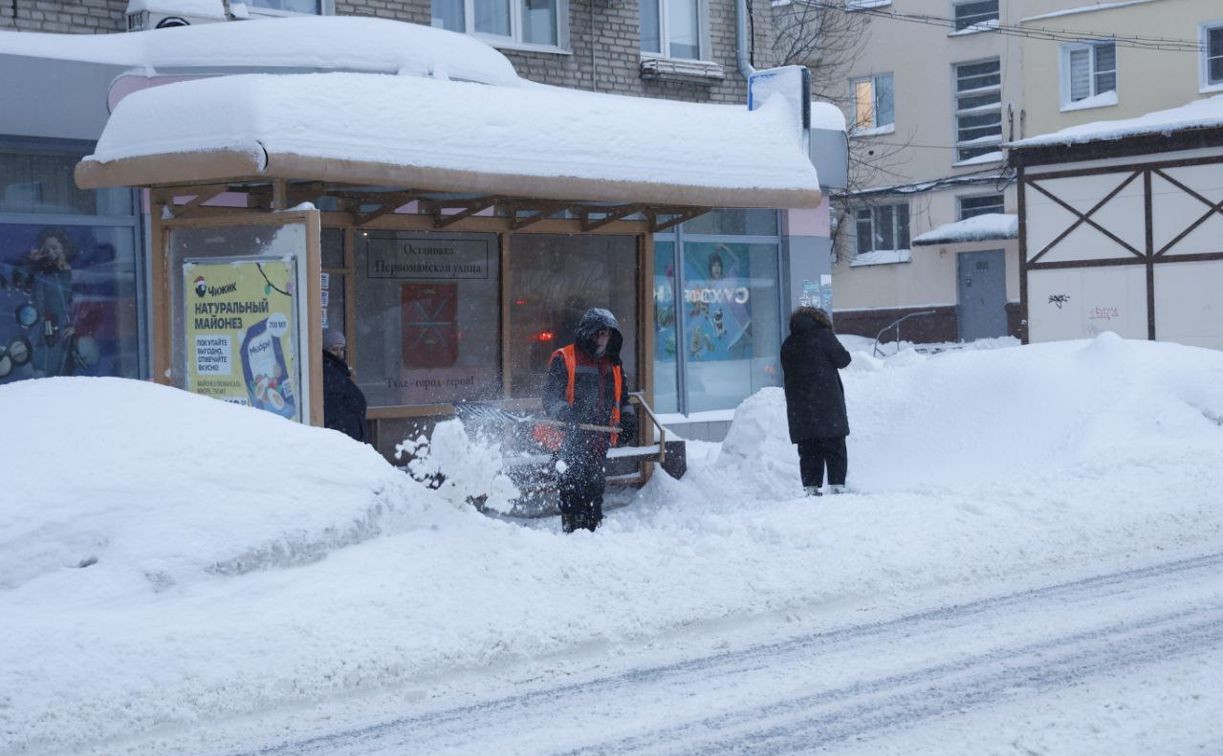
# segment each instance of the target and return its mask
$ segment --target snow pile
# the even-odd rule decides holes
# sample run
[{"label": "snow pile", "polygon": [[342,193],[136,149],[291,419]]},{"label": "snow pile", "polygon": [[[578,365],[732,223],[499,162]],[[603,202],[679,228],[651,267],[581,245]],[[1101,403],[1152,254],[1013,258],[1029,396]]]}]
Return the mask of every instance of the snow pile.
[{"label": "snow pile", "polygon": [[143,70],[199,68],[212,75],[222,68],[273,68],[353,71],[434,77],[515,87],[522,83],[508,59],[489,45],[464,34],[394,20],[343,16],[314,17],[308,16],[195,25],[120,34],[90,35],[0,31],[0,53],[131,66]]},{"label": "snow pile", "polygon": [[952,223],[942,225],[913,239],[912,244],[916,246],[1009,239],[1018,238],[1018,216],[1012,214],[988,213]]},{"label": "snow pile", "polygon": [[6,424],[0,457],[13,466],[0,509],[0,590],[14,590],[35,582],[28,590],[62,592],[65,597],[85,589],[94,600],[124,593],[166,589],[214,574],[238,574],[317,561],[333,550],[410,524],[409,508],[421,509],[421,493],[368,446],[356,444],[340,433],[301,426],[270,414],[230,405],[155,384],[117,379],[55,379],[18,382],[0,389]]},{"label": "snow pile", "polygon": [[[691,445],[689,474],[680,482],[659,474],[595,533],[560,534],[556,518],[515,524],[450,504],[341,436],[161,388],[101,380],[61,379],[0,387],[0,414],[17,420],[0,451],[15,474],[0,504],[0,551],[5,557],[0,606],[0,753],[57,749],[120,752],[125,739],[268,709],[385,688],[406,689],[457,673],[580,649],[605,649],[763,615],[818,616],[823,607],[853,599],[893,605],[948,586],[986,586],[1028,575],[1103,569],[1222,549],[1223,354],[1171,344],[1123,341],[1110,333],[1092,341],[873,359],[859,352],[843,375],[849,406],[850,495],[803,498],[780,391],[766,388],[742,404],[724,445]],[[307,532],[327,557],[286,569],[219,571],[208,567],[263,544],[293,541]],[[318,534],[360,522],[380,504],[393,515],[371,515],[379,530],[328,542]],[[172,585],[148,580],[160,569],[177,578]],[[474,449],[469,465],[489,466],[489,457]],[[443,432],[439,448],[464,442]],[[99,557],[90,568],[76,566],[89,553]],[[28,560],[40,566],[12,579]],[[476,480],[482,470],[455,470]]]},{"label": "snow pile", "polygon": [[476,503],[495,512],[508,513],[513,509],[513,501],[521,494],[505,471],[506,465],[500,444],[483,437],[472,438],[459,420],[452,420],[437,424],[429,438],[422,435],[402,441],[396,448],[396,458],[406,460],[406,469],[414,479],[436,489],[440,496],[455,505],[461,506]]}]

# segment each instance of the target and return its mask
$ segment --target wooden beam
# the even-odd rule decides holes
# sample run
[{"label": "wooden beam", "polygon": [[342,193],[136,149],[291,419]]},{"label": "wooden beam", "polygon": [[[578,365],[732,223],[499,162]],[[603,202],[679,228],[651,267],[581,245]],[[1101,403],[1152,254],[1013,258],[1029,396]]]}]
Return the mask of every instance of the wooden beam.
[{"label": "wooden beam", "polygon": [[375,200],[371,198],[364,201],[369,204],[380,203],[379,208],[373,211],[354,216],[354,225],[363,226],[382,216],[395,211],[400,207],[420,198],[419,192],[405,191],[382,196]]},{"label": "wooden beam", "polygon": [[643,206],[639,205],[628,205],[617,208],[611,209],[601,215],[603,216],[597,221],[590,219],[592,208],[583,208],[583,214],[581,226],[583,231],[592,231],[604,225],[620,220],[643,210]]},{"label": "wooden beam", "polygon": [[[511,203],[509,207],[510,229],[516,231],[546,219],[553,215],[566,209],[570,206],[568,202],[556,202],[552,203],[542,203],[537,206],[525,206],[521,203]],[[523,209],[534,210],[534,214],[523,218],[518,217],[518,212]]]},{"label": "wooden beam", "polygon": [[[437,204],[433,205],[434,227],[440,229],[456,223],[496,205],[500,199],[496,197],[489,197],[467,203],[456,203],[452,205]],[[442,212],[447,207],[464,207],[460,212],[446,215]]]},{"label": "wooden beam", "polygon": [[[658,233],[709,212],[709,208],[689,208],[680,210],[656,210],[650,215],[652,231]],[[663,214],[671,215],[670,219],[662,222],[658,221],[658,216]]]},{"label": "wooden beam", "polygon": [[172,199],[166,205],[171,215],[176,218],[182,217],[190,213],[229,189],[228,185],[216,185],[207,187],[200,187],[199,192],[189,201],[182,205],[174,205]]},{"label": "wooden beam", "polygon": [[306,183],[293,184],[289,185],[287,191],[287,200],[291,206],[295,206],[304,202],[313,200],[321,196],[325,196],[326,192],[325,185],[321,182],[304,182]]},{"label": "wooden beam", "polygon": [[285,179],[273,179],[272,184],[272,189],[271,202],[273,210],[285,210],[289,209],[288,199],[287,182]]}]

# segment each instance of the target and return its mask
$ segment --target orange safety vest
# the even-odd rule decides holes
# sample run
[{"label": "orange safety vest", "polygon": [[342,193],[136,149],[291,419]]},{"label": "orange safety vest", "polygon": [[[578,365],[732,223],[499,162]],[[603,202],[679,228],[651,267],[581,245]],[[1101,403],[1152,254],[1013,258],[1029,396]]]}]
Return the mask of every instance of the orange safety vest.
[{"label": "orange safety vest", "polygon": [[[577,360],[575,346],[571,344],[553,352],[552,359],[559,356],[564,360],[567,372],[566,402],[573,407],[575,400],[575,380]],[[565,431],[557,426],[545,425],[535,425],[532,434],[535,440],[549,450],[556,451],[562,446],[565,436]],[[621,419],[621,411],[620,406],[622,397],[623,377],[621,365],[612,365],[614,403],[611,412],[610,426],[619,427]],[[610,440],[611,447],[617,446],[618,434],[612,433]]]}]

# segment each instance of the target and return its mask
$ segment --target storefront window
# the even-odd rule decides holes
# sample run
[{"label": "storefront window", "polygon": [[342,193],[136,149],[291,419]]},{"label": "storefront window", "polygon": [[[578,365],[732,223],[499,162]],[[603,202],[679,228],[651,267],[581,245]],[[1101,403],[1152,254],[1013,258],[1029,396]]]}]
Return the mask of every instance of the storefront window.
[{"label": "storefront window", "polygon": [[779,233],[778,224],[778,213],[773,210],[734,209],[710,212],[684,224],[683,229],[685,234],[753,236],[775,236]]},{"label": "storefront window", "polygon": [[675,258],[675,242],[655,242],[653,295],[655,311],[654,338],[655,381],[654,396],[654,409],[659,412],[678,412],[677,310]]},{"label": "storefront window", "polygon": [[74,375],[140,377],[140,317],[137,302],[139,224],[131,190],[84,191],[75,187],[72,170],[88,148],[39,143],[0,145],[0,384],[36,377]]},{"label": "storefront window", "polygon": [[760,388],[780,384],[779,353],[781,337],[778,213],[765,210],[725,210],[710,213],[682,225],[677,231],[656,237],[654,270],[655,406],[658,411],[685,413],[731,409]]},{"label": "storefront window", "polygon": [[777,248],[773,244],[698,243],[685,243],[683,251],[684,271],[682,344],[687,360],[686,382],[689,412],[731,408],[759,388],[777,384],[779,373],[779,290]]},{"label": "storefront window", "polygon": [[0,384],[28,378],[75,375],[139,377],[139,331],[136,298],[135,241],[133,228],[94,226],[7,224],[0,222]]},{"label": "storefront window", "polygon": [[498,241],[496,235],[465,235],[412,232],[363,232],[357,236],[355,349],[356,353],[355,377],[371,406],[421,405],[502,397],[499,338],[500,314]]},{"label": "storefront window", "polygon": [[518,234],[511,237],[510,363],[512,374],[511,396],[522,398],[535,398],[541,395],[551,353],[573,341],[577,324],[587,308],[599,307],[611,310],[621,325],[624,338],[621,354],[629,386],[634,389],[641,384],[636,370],[637,332],[636,290],[638,278],[636,238],[631,236],[561,235]]}]

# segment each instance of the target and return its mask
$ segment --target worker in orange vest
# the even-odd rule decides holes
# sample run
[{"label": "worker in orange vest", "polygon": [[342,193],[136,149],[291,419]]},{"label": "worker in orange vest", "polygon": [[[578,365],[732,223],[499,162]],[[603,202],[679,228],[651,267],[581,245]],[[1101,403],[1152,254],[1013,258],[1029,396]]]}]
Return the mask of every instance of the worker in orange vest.
[{"label": "worker in orange vest", "polygon": [[[603,518],[602,506],[606,481],[604,468],[608,448],[621,443],[628,443],[636,436],[636,415],[627,401],[628,390],[620,355],[623,339],[619,324],[611,312],[601,308],[592,308],[585,313],[578,325],[574,343],[555,351],[551,358],[543,395],[544,409],[550,417],[570,424],[560,442],[558,460],[560,504],[563,531],[569,533],[579,529],[595,530]],[[581,429],[578,424],[620,428],[619,433]]]}]

